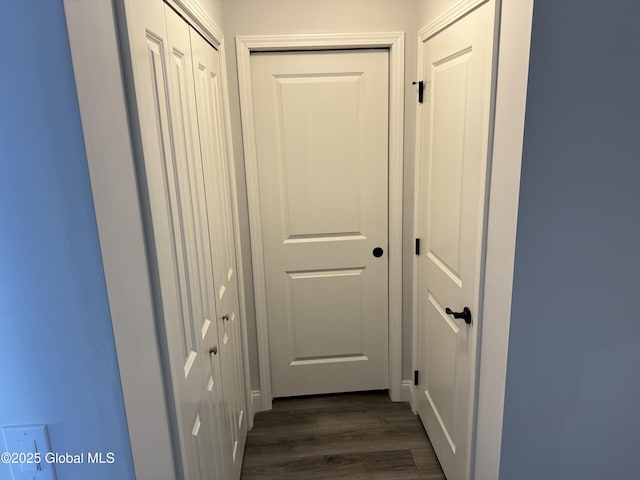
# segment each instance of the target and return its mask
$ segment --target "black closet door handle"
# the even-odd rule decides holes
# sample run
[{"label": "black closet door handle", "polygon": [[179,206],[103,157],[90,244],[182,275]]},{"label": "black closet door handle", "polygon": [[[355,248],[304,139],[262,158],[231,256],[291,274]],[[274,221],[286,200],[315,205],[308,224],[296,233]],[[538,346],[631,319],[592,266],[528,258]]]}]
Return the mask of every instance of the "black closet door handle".
[{"label": "black closet door handle", "polygon": [[373,250],[373,256],[377,258],[382,256],[384,252],[382,248],[380,247],[375,247]]},{"label": "black closet door handle", "polygon": [[461,312],[456,312],[452,311],[449,307],[445,307],[445,312],[450,315],[452,315],[457,319],[464,319],[465,323],[469,326],[472,322],[472,318],[470,309],[468,307],[464,307],[463,311]]}]

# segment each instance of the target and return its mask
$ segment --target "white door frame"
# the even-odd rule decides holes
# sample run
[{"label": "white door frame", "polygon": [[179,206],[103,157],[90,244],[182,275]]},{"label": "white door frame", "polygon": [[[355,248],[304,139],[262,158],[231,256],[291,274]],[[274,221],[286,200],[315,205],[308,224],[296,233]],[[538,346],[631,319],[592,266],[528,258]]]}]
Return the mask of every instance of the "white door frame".
[{"label": "white door frame", "polygon": [[[499,476],[511,302],[524,127],[533,5],[534,0],[496,0],[495,8],[496,16],[494,40],[491,110],[492,120],[490,131],[487,173],[487,187],[484,224],[483,277],[481,289],[477,358],[474,417],[472,437],[471,479],[492,480]],[[424,42],[488,0],[463,0],[421,29],[418,35],[418,76],[423,68]],[[413,329],[412,362],[414,371],[417,367],[417,287],[418,273],[416,256],[413,263]],[[421,120],[416,115],[416,193],[418,190]],[[417,410],[417,389],[411,391],[412,410]],[[414,231],[417,231],[418,218],[414,216]],[[416,207],[419,200],[415,194]]]},{"label": "white door frame", "polygon": [[260,204],[251,76],[250,56],[252,52],[287,50],[307,51],[314,50],[363,48],[386,48],[389,52],[389,277],[389,376],[390,396],[393,401],[401,401],[402,365],[402,234],[403,162],[404,98],[404,32],[399,32],[380,33],[273,35],[237,36],[236,42],[244,153],[246,171],[253,268],[262,410],[270,410],[272,405],[271,375],[268,334],[268,321]]},{"label": "white door frame", "polygon": [[[177,472],[177,461],[172,443],[170,419],[172,408],[168,398],[160,345],[149,276],[144,237],[144,227],[140,209],[132,139],[128,126],[127,100],[122,82],[123,74],[118,47],[119,32],[114,24],[115,3],[122,5],[125,0],[94,0],[87,2],[63,0],[74,70],[82,126],[108,297],[136,478],[175,479]],[[247,420],[250,429],[253,423],[246,321],[246,308],[238,211],[235,164],[233,155],[224,40],[223,33],[196,0],[165,0],[174,8],[201,34],[219,50],[221,66],[221,86],[231,187],[241,323]]]}]

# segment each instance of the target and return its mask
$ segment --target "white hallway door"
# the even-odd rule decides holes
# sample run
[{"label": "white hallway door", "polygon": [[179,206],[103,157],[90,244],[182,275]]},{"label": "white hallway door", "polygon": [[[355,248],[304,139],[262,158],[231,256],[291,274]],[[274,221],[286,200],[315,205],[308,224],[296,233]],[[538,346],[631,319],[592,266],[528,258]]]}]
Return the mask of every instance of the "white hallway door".
[{"label": "white hallway door", "polygon": [[418,263],[418,410],[448,480],[461,480],[469,478],[475,376],[484,207],[490,104],[493,3],[489,1],[422,44],[422,78],[425,83],[425,99],[418,112],[420,119],[421,151],[418,160],[418,183],[417,236],[422,242]]},{"label": "white hallway door", "polygon": [[272,391],[274,397],[388,388],[388,142],[389,62],[387,49],[360,51],[326,51],[251,53],[251,63],[267,302]]}]

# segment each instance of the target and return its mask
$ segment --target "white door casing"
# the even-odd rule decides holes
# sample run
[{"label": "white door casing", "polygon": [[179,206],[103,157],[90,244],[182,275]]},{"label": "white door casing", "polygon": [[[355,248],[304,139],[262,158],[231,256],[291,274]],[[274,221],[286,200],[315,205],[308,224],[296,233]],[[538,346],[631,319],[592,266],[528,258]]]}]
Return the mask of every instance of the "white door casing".
[{"label": "white door casing", "polygon": [[[253,54],[251,59],[255,123],[267,295],[272,391],[274,396],[285,396],[381,389],[388,387],[387,258],[383,252],[387,250],[388,92],[388,54],[387,50],[357,51],[334,51],[325,52],[274,52]],[[383,256],[374,257],[372,251],[378,246]]]},{"label": "white door casing", "polygon": [[401,263],[402,233],[402,191],[403,131],[404,33],[364,33],[360,34],[245,36],[236,38],[244,147],[251,230],[251,239],[256,307],[262,409],[270,409],[272,400],[267,319],[266,283],[264,273],[264,253],[262,243],[260,201],[258,197],[258,174],[254,125],[254,113],[251,80],[251,52],[290,50],[288,51],[364,48],[387,48],[389,52],[389,215],[389,249],[384,253],[388,255],[389,269],[389,387],[392,400],[399,401],[401,397],[401,358],[402,268]]},{"label": "white door casing", "polygon": [[[416,263],[417,269],[416,313],[417,321],[418,410],[448,480],[470,479],[473,427],[474,398],[476,383],[476,352],[478,337],[483,241],[485,190],[490,122],[493,20],[493,2],[486,2],[440,31],[422,39],[420,73],[425,84],[425,99],[418,111],[418,133],[420,144],[417,154],[416,177],[416,237],[421,238],[421,251]],[[460,313],[466,306],[471,310],[472,322],[469,326],[464,320],[447,313],[447,308]]]},{"label": "white door casing", "polygon": [[474,478],[480,480],[498,478],[502,438],[502,424],[506,378],[508,345],[515,252],[515,245],[522,157],[532,22],[534,0],[503,0],[497,4],[501,27],[496,28],[494,57],[498,57],[497,66],[494,72],[495,99],[494,103],[493,138],[490,169],[491,173],[488,201],[485,271],[483,285],[483,304],[478,377],[478,391],[476,404],[475,457],[472,463]]},{"label": "white door casing", "polygon": [[231,202],[230,179],[224,135],[223,109],[221,95],[220,57],[199,34],[191,29],[191,42],[193,54],[193,68],[198,124],[200,134],[206,207],[203,224],[208,225],[211,242],[212,268],[208,270],[213,273],[210,291],[217,307],[216,321],[219,335],[218,352],[221,363],[221,378],[224,391],[222,410],[225,415],[225,429],[227,434],[223,436],[223,453],[225,460],[226,478],[239,478],[247,429],[247,419],[245,405],[244,365],[240,319],[240,309],[237,285],[238,281],[234,240],[233,211]]}]

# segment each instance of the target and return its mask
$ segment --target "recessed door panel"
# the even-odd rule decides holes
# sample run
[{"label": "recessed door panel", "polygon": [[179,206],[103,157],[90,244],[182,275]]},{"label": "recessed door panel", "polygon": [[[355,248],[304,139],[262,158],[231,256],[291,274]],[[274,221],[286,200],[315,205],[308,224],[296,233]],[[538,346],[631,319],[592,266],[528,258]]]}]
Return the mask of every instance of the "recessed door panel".
[{"label": "recessed door panel", "polygon": [[432,92],[433,118],[438,120],[431,123],[432,131],[430,177],[429,188],[431,192],[430,199],[430,228],[428,228],[428,252],[433,255],[454,275],[459,276],[460,252],[462,186],[462,176],[466,119],[469,52],[441,62],[432,66]]},{"label": "recessed door panel", "polygon": [[364,343],[362,305],[362,280],[363,268],[354,270],[322,271],[289,273],[289,291],[290,299],[289,318],[291,345],[291,362],[331,362],[352,361],[354,357],[363,357]]},{"label": "recessed door panel", "polygon": [[281,171],[284,194],[282,198],[285,238],[352,234],[359,231],[362,205],[359,197],[362,165],[362,131],[358,128],[362,123],[363,80],[361,75],[340,75],[278,76],[273,79],[277,84],[277,115],[279,120],[282,155]]},{"label": "recessed door panel", "polygon": [[[166,67],[165,56],[165,43],[157,36],[147,31],[146,42],[150,73],[152,80],[149,98],[152,102],[149,106],[156,115],[154,137],[158,139],[157,152],[160,161],[156,164],[160,171],[160,182],[150,185],[151,194],[161,204],[157,206],[156,226],[162,221],[166,221],[166,232],[167,242],[159,245],[163,258],[172,263],[173,284],[179,297],[177,303],[178,315],[176,325],[179,330],[183,345],[183,368],[187,377],[194,360],[196,346],[187,281],[185,250],[183,237],[180,232],[183,223],[181,210],[177,207],[178,199],[175,159],[171,142],[168,103],[169,94],[165,78]],[[169,291],[165,289],[165,295],[171,295]],[[166,218],[160,218],[163,213]]]},{"label": "recessed door panel", "polygon": [[451,448],[455,452],[455,447],[449,429],[455,422],[455,415],[456,405],[451,399],[456,387],[457,348],[459,340],[460,328],[450,316],[446,314],[443,307],[437,303],[434,297],[429,294],[427,300],[427,315],[431,320],[431,333],[426,340],[425,346],[427,363],[435,366],[428,371],[427,387],[424,392],[428,399],[441,427],[445,433]]}]

